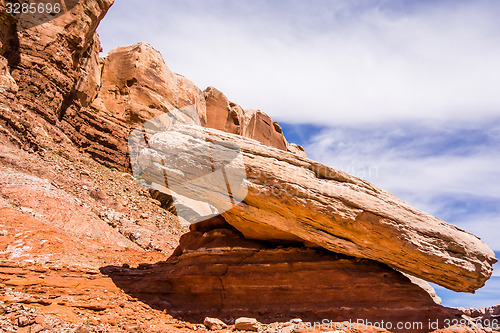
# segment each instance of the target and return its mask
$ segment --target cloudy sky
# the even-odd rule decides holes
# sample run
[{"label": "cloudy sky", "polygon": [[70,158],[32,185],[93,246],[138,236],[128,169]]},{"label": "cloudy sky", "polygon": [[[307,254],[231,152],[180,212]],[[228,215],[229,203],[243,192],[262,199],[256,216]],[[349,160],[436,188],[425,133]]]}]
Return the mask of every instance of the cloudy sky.
[{"label": "cloudy sky", "polygon": [[[105,55],[111,48],[143,41],[148,42],[161,52],[170,68],[194,81],[201,89],[213,85],[242,107],[260,109],[282,124],[288,140],[304,145],[310,157],[364,178],[395,194],[415,206],[478,235],[500,255],[500,26],[498,1],[424,0],[290,0],[286,1],[256,0],[239,1],[219,0],[117,0],[99,28]],[[437,289],[447,306],[487,306],[500,302],[500,266],[487,286],[475,295],[464,295]]]}]

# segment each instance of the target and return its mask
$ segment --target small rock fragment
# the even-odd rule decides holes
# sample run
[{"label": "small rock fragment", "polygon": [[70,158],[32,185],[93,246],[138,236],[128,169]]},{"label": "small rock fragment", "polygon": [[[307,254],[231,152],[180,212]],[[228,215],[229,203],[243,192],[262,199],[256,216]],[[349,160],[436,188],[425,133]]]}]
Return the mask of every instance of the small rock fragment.
[{"label": "small rock fragment", "polygon": [[25,327],[30,325],[34,323],[36,321],[33,319],[29,318],[25,316],[20,316],[18,319],[18,326],[21,327]]},{"label": "small rock fragment", "polygon": [[29,333],[38,333],[44,330],[44,327],[42,325],[38,324],[35,324],[29,328]]},{"label": "small rock fragment", "polygon": [[235,324],[235,329],[239,330],[254,331],[258,331],[261,324],[254,318],[241,317],[241,318],[236,319]]},{"label": "small rock fragment", "polygon": [[204,320],[204,325],[209,329],[214,331],[223,329],[227,327],[227,326],[224,322],[217,318],[213,318],[207,317]]}]

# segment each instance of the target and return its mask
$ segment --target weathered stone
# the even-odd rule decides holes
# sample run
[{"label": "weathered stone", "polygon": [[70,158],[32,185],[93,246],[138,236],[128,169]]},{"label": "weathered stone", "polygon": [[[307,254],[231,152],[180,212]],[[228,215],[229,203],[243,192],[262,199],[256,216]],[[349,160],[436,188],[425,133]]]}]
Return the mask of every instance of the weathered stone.
[{"label": "weathered stone", "polygon": [[298,155],[305,158],[307,155],[303,147],[294,143],[287,143],[287,150],[290,152]]},{"label": "weathered stone", "polygon": [[272,119],[265,113],[259,110],[245,110],[245,126],[243,136],[256,140],[266,145],[283,150],[287,150],[287,144],[281,128],[278,123],[272,121]]},{"label": "weathered stone", "polygon": [[4,57],[0,56],[0,94],[4,95],[5,96],[10,93],[16,94],[18,90],[18,87],[15,81],[10,74],[7,61]]},{"label": "weathered stone", "polygon": [[255,318],[241,317],[235,320],[235,328],[236,330],[255,331],[255,332],[259,330],[261,324]]},{"label": "weathered stone", "polygon": [[[222,214],[226,221],[242,232],[247,238],[268,241],[306,241],[338,253],[379,261],[401,271],[425,280],[436,283],[453,290],[471,292],[483,286],[492,273],[492,264],[496,262],[494,254],[479,238],[441,220],[414,208],[390,194],[363,180],[300,156],[262,145],[253,140],[211,129],[204,129],[194,126],[179,126],[175,135],[168,132],[155,134],[150,141],[152,149],[144,156],[145,167],[149,166],[154,173],[162,175],[159,170],[153,170],[170,154],[169,147],[175,146],[177,168],[185,158],[183,172],[191,173],[189,169],[204,163],[200,158],[191,155],[209,142],[225,142],[237,145],[241,150],[246,170],[248,194],[243,202]],[[203,191],[212,190],[210,183],[198,190],[197,197],[203,197]],[[204,140],[196,139],[203,130]],[[205,197],[210,198],[215,195],[208,191]],[[171,140],[182,140],[174,145]],[[198,165],[192,163],[193,159],[197,160]],[[177,150],[184,146],[182,153]]]},{"label": "weathered stone", "polygon": [[34,319],[26,317],[27,316],[20,316],[18,319],[18,326],[21,327],[25,327],[30,325],[34,323],[35,321]]},{"label": "weathered stone", "polygon": [[437,295],[435,289],[427,282],[421,279],[415,277],[408,274],[404,274],[405,276],[409,278],[411,282],[420,287],[428,293],[436,304],[440,304],[442,303],[442,299]]},{"label": "weathered stone", "polygon": [[102,85],[95,105],[104,105],[106,111],[111,113],[117,118],[129,124],[137,124],[151,119],[166,112],[189,105],[196,104],[200,119],[205,120],[205,101],[202,92],[193,83],[182,76],[174,73],[167,67],[160,53],[147,43],[139,43],[132,45],[118,48],[110,51],[104,62],[102,77]]},{"label": "weathered stone", "polygon": [[82,107],[88,107],[96,98],[101,86],[101,78],[103,62],[103,59],[99,57],[99,54],[102,50],[99,38],[97,34],[95,34],[88,50],[88,51],[83,54],[80,69],[80,76],[75,88],[76,92],[76,96],[75,97]]},{"label": "weathered stone", "polygon": [[[69,125],[62,120],[67,114],[72,112],[71,105],[77,103],[78,87],[82,74],[81,68],[86,67],[85,61],[89,55],[100,50],[92,47],[96,38],[95,31],[99,22],[112,4],[114,0],[80,0],[69,12],[55,18],[47,23],[26,29],[29,19],[16,22],[5,17],[5,2],[0,2],[0,12],[2,16],[0,23],[0,55],[6,59],[9,71],[17,86],[10,85],[10,96],[0,96],[0,124],[7,139],[25,148],[38,148],[52,146],[62,150],[71,143],[65,133],[68,127],[78,127],[77,123]],[[6,81],[3,77],[0,81]]]},{"label": "weathered stone", "polygon": [[[372,261],[332,253],[323,249],[309,249],[296,245],[276,244],[247,240],[232,227],[204,232],[192,231],[181,238],[179,247],[168,261],[151,265],[145,270],[110,267],[102,270],[124,291],[155,308],[165,309],[174,316],[201,322],[207,315],[229,321],[239,317],[252,317],[262,323],[283,322],[299,317],[308,322],[320,321],[326,318],[335,321],[356,320],[396,322],[439,320],[458,318],[461,312],[437,305],[426,291],[411,282],[407,277],[383,264]],[[236,321],[236,329],[254,330],[256,321],[242,321],[252,326],[240,326]]]},{"label": "weathered stone", "polygon": [[281,128],[278,123],[274,122],[268,115],[259,110],[244,110],[238,105],[229,101],[225,95],[214,87],[208,87],[204,92],[206,101],[207,113],[207,123],[206,127],[244,136],[258,141],[264,144],[280,149],[289,151],[305,157],[305,152],[303,148],[295,144],[291,144],[286,141]]},{"label": "weathered stone", "polygon": [[207,122],[206,127],[213,128],[235,134],[241,135],[243,131],[244,119],[243,110],[238,106],[233,103],[231,108],[229,101],[223,93],[213,87],[208,87],[204,92],[206,102]]},{"label": "weathered stone", "polygon": [[215,330],[214,331],[223,329],[227,327],[227,326],[224,322],[217,318],[206,317],[203,322],[206,327],[211,330]]}]

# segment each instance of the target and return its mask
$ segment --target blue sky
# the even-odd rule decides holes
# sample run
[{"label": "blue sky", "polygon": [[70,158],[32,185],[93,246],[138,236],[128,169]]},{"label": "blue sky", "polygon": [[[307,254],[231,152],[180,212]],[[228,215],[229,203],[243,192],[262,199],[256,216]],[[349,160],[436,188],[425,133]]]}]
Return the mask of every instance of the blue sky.
[{"label": "blue sky", "polygon": [[[500,149],[500,22],[497,18],[500,2],[491,0],[466,1],[336,0],[290,1],[166,0],[117,0],[98,29],[105,53],[113,48],[142,41],[148,42],[161,52],[170,68],[192,80],[202,89],[211,85],[224,92],[228,98],[246,109],[257,108],[269,114],[282,125],[288,139],[304,146],[310,157],[369,180],[415,206],[480,236],[489,246],[500,254]],[[500,302],[500,267],[487,286],[474,295],[460,294],[437,288],[446,306],[487,306]]]}]

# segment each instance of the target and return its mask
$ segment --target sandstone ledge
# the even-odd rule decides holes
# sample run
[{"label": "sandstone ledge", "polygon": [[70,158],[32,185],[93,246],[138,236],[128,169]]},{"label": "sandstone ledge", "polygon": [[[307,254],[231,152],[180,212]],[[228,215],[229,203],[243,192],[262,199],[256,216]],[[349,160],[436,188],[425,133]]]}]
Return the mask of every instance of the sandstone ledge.
[{"label": "sandstone ledge", "polygon": [[[176,135],[169,133],[157,133],[151,140],[151,149],[144,154],[146,170],[150,166],[150,175],[162,174],[158,168],[162,159],[168,161],[169,147],[186,147],[182,154],[176,151],[176,161],[192,168],[194,159],[203,164],[199,158],[191,155],[207,142],[227,142],[240,147],[247,178],[244,184],[248,190],[248,194],[242,202],[222,214],[225,220],[244,234],[246,238],[267,241],[301,241],[339,253],[382,262],[398,270],[457,291],[471,292],[483,286],[492,273],[492,265],[497,261],[493,252],[477,237],[413,207],[371,184],[348,174],[303,157],[261,144],[254,140],[216,130],[190,126],[180,126]],[[198,140],[201,131],[206,141]],[[170,143],[173,138],[183,142]],[[206,197],[214,196],[207,191]]]}]

